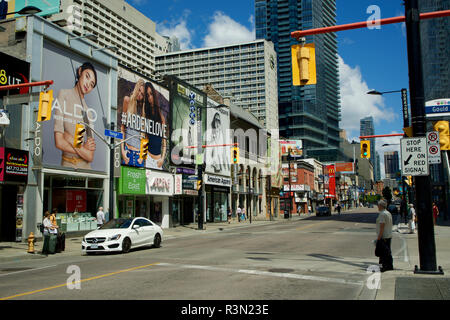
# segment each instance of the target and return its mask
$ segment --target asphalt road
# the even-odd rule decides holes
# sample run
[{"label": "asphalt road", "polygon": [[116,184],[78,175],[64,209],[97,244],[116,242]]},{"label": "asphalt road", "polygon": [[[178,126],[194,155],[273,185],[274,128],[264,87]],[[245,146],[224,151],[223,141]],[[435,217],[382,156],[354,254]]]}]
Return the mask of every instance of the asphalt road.
[{"label": "asphalt road", "polygon": [[[342,300],[371,299],[371,291],[366,284],[370,275],[369,266],[377,265],[378,259],[373,255],[374,247],[371,242],[375,237],[375,226],[376,212],[351,213],[329,217],[312,217],[303,220],[257,225],[164,240],[161,248],[147,248],[132,251],[128,254],[53,256],[47,258],[0,264],[0,299],[13,300],[161,300],[320,300],[335,299]],[[405,254],[401,238],[394,237],[392,247],[395,257],[399,259]]]}]

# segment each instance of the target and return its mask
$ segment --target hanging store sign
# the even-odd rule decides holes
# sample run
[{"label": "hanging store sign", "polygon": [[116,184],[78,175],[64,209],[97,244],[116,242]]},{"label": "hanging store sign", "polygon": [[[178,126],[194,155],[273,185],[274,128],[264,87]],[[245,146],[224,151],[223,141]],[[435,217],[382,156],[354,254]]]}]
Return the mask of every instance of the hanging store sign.
[{"label": "hanging store sign", "polygon": [[123,167],[121,168],[122,172],[121,178],[119,180],[119,194],[124,195],[122,194],[137,195],[145,195],[146,191],[146,174],[145,170],[135,168],[131,167]]},{"label": "hanging store sign", "polygon": [[28,151],[2,147],[0,150],[0,181],[9,181],[27,183],[28,175],[29,159],[29,155]]},{"label": "hanging store sign", "polygon": [[174,192],[174,188],[173,177],[171,174],[168,174],[157,172],[150,170],[146,170],[146,194],[151,195],[158,195],[173,196]]},{"label": "hanging store sign", "polygon": [[218,186],[231,187],[231,178],[218,176],[207,174],[204,175],[204,180],[205,184],[216,185]]}]

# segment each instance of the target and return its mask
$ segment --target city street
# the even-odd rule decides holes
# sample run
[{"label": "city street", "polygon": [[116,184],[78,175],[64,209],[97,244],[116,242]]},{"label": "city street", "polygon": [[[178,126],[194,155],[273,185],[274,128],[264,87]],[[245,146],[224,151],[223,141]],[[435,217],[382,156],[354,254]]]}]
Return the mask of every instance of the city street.
[{"label": "city street", "polygon": [[[337,299],[342,300],[375,299],[377,290],[369,289],[366,283],[371,274],[368,268],[378,263],[371,241],[375,238],[375,228],[376,210],[363,208],[337,216],[334,212],[331,217],[310,217],[303,219],[281,220],[259,224],[240,223],[236,228],[219,229],[215,232],[198,231],[191,235],[176,237],[168,236],[160,248],[149,248],[133,250],[128,254],[97,255],[81,256],[80,252],[12,262],[0,263],[0,298],[11,300],[22,299],[107,300],[111,299],[126,300],[210,300],[284,300]],[[395,268],[411,269],[405,239],[416,235],[394,233],[392,248]],[[67,286],[68,277],[82,281],[71,286]],[[78,269],[80,278],[74,278]],[[80,239],[67,239],[69,243]]]}]

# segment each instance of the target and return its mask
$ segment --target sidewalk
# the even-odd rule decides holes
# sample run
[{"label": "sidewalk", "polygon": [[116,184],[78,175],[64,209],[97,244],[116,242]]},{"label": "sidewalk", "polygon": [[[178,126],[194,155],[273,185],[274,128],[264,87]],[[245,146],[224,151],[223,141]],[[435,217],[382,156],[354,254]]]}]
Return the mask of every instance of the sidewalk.
[{"label": "sidewalk", "polygon": [[441,219],[435,227],[435,238],[437,266],[443,269],[444,275],[432,274],[434,275],[414,273],[415,267],[420,268],[418,241],[417,233],[413,234],[409,234],[409,230],[406,224],[399,224],[399,232],[394,232],[394,238],[397,237],[404,242],[407,249],[406,255],[401,254],[393,252],[394,262],[394,270],[386,272],[381,274],[381,288],[377,291],[376,300],[450,300],[450,221],[443,221]]}]

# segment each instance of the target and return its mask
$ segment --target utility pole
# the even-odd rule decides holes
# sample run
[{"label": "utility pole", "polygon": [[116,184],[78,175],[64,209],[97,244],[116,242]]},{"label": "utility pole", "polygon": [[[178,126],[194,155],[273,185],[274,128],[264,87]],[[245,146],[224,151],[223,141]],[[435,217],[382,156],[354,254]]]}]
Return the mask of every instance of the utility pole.
[{"label": "utility pole", "polygon": [[[414,137],[426,137],[426,119],[424,94],[423,73],[421,50],[420,15],[418,4],[418,0],[405,0],[405,12],[407,39],[408,62],[409,74],[412,124]],[[416,265],[414,273],[439,274],[443,274],[442,268],[437,269],[435,240],[434,235],[434,228],[432,212],[431,180],[429,176],[415,176],[416,211],[418,220],[418,238],[419,250],[420,270]]]},{"label": "utility pole", "polygon": [[[114,204],[114,148],[114,138],[112,137],[111,136],[109,145],[110,149],[110,162],[109,191],[109,220],[111,220],[115,218]],[[115,123],[111,123],[110,128],[113,132],[115,128]]]}]

